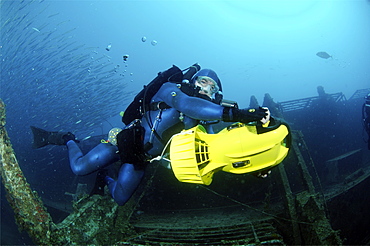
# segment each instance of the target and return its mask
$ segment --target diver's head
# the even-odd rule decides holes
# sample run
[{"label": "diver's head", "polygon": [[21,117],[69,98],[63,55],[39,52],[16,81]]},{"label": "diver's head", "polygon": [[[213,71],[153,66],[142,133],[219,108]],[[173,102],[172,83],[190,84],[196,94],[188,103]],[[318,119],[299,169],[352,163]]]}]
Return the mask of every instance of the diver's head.
[{"label": "diver's head", "polygon": [[211,78],[207,76],[198,76],[194,83],[196,86],[200,87],[199,93],[205,95],[206,95],[211,98],[213,98],[213,95],[219,91],[219,88],[216,82]]},{"label": "diver's head", "polygon": [[192,81],[195,85],[200,87],[201,88],[199,92],[201,94],[209,96],[211,98],[213,98],[215,94],[222,90],[221,87],[221,83],[217,75],[213,70],[209,69],[202,69],[194,75],[192,79]]}]

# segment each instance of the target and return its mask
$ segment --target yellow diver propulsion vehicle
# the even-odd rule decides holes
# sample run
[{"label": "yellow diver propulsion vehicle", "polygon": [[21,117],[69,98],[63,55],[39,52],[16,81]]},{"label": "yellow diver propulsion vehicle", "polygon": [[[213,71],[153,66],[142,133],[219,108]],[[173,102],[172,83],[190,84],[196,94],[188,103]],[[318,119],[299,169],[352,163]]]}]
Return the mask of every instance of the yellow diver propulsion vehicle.
[{"label": "yellow diver propulsion vehicle", "polygon": [[251,173],[255,173],[268,170],[282,162],[287,155],[291,144],[291,137],[288,125],[274,118],[266,128],[256,123],[252,124],[235,123],[225,128],[216,134],[207,134],[203,126],[199,125],[188,130],[184,130],[172,138],[170,149],[170,157],[172,170],[179,181],[184,182],[209,185],[212,181],[213,175],[218,171],[223,171],[238,174]]}]

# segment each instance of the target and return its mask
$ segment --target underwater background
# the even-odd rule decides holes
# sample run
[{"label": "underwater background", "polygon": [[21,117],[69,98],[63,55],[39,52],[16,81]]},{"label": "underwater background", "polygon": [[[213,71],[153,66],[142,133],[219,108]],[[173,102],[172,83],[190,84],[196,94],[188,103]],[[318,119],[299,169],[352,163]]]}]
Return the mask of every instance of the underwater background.
[{"label": "underwater background", "polygon": [[[72,198],[69,194],[75,192],[78,183],[93,183],[95,176],[75,177],[69,168],[66,147],[50,146],[38,150],[32,149],[31,125],[53,131],[71,131],[80,139],[90,139],[93,146],[101,140],[93,136],[106,134],[111,127],[122,127],[119,114],[142,88],[155,77],[157,73],[175,65],[183,69],[197,62],[204,68],[214,69],[220,77],[223,87],[224,98],[237,101],[241,108],[248,107],[250,96],[255,95],[261,104],[265,93],[269,93],[277,102],[316,96],[316,86],[323,86],[327,93],[342,92],[348,98],[358,89],[368,88],[370,79],[370,2],[365,0],[287,1],[214,1],[210,0],[192,1],[54,1],[42,0],[0,1],[1,21],[0,61],[1,67],[0,96],[7,106],[7,129],[20,165],[29,184],[48,203],[68,211]],[[19,234],[2,186],[1,191],[1,244],[30,244],[30,240],[26,234]],[[85,146],[86,151],[92,146]]]}]

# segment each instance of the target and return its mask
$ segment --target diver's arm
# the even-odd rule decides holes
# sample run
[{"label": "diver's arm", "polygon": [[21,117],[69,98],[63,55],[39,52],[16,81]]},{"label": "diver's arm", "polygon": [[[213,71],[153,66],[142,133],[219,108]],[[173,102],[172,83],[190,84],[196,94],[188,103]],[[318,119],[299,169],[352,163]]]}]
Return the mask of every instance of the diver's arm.
[{"label": "diver's arm", "polygon": [[160,100],[165,102],[169,106],[174,108],[188,116],[194,119],[201,120],[222,120],[223,111],[224,107],[201,98],[193,97],[189,96],[181,91],[174,83],[165,83],[160,89],[157,94]]},{"label": "diver's arm", "polygon": [[168,105],[174,108],[188,116],[194,119],[201,120],[221,120],[227,122],[238,122],[246,123],[254,121],[268,121],[269,116],[269,112],[267,108],[260,107],[255,109],[241,109],[225,107],[219,105],[201,98],[193,97],[189,96],[181,91],[174,83],[165,83],[160,89],[157,94],[159,101],[164,101]]}]

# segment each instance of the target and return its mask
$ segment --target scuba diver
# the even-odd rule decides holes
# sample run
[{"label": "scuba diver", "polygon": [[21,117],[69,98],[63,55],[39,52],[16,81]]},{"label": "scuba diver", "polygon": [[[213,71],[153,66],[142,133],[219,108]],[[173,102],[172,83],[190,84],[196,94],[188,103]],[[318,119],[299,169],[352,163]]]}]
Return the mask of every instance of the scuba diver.
[{"label": "scuba diver", "polygon": [[[107,171],[98,173],[97,177],[104,181],[104,185],[108,186],[109,192],[117,204],[123,205],[127,202],[138,186],[144,174],[148,160],[161,154],[170,138],[184,129],[189,129],[199,124],[203,124],[208,133],[212,133],[212,124],[216,121],[249,123],[250,122],[260,122],[264,124],[270,120],[270,111],[264,107],[240,109],[236,106],[222,106],[222,89],[221,82],[217,74],[211,69],[200,69],[199,64],[193,64],[185,74],[175,66],[168,70],[161,73],[135,97],[135,99],[126,110],[122,120],[126,125],[122,131],[116,136],[116,141],[101,143],[84,155],[78,145],[75,136],[70,132],[48,132],[35,127],[31,127],[34,135],[34,147],[41,147],[48,144],[63,145],[68,147],[70,166],[75,175],[87,175],[102,169],[121,159],[122,164],[118,172],[118,176],[116,180],[107,175]],[[153,83],[160,81],[157,91],[149,86]],[[130,110],[131,105],[136,105],[140,102],[140,107],[136,107],[134,111]],[[150,92],[154,94],[147,97]],[[168,72],[170,75],[165,76]]]},{"label": "scuba diver", "polygon": [[365,130],[368,135],[368,141],[367,139],[368,147],[369,151],[370,149],[370,92],[365,98],[365,103],[363,104],[362,111],[362,115],[363,125]]}]

